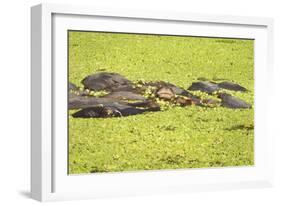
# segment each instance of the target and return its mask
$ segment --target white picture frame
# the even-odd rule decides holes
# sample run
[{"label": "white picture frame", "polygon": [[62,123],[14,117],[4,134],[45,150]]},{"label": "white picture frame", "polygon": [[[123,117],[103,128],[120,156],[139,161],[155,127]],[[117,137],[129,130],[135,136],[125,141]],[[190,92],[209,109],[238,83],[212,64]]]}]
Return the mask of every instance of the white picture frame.
[{"label": "white picture frame", "polygon": [[[268,18],[228,16],[165,12],[138,11],[52,4],[41,4],[31,8],[31,68],[32,78],[31,92],[32,96],[31,103],[32,112],[31,117],[31,197],[37,200],[45,201],[63,200],[145,194],[202,191],[260,187],[268,187],[273,185],[273,135],[267,127],[270,122],[267,111],[271,103],[262,96],[265,92],[265,88],[270,91],[273,72],[273,20]],[[66,171],[67,165],[66,142],[66,100],[67,96],[66,57],[66,40],[65,32],[69,29],[124,32],[165,34],[220,37],[252,38],[256,39],[255,48],[255,166],[251,167],[173,170],[116,173],[89,175],[79,175],[69,176]]]}]

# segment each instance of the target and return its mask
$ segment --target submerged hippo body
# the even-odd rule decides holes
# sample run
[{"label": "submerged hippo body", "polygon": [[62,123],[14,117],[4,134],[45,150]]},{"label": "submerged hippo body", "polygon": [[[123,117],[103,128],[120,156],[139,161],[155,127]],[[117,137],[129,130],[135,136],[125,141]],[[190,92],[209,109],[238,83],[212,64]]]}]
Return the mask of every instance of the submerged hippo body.
[{"label": "submerged hippo body", "polygon": [[88,97],[75,95],[76,94],[69,94],[68,105],[68,109],[78,109],[90,107],[97,106],[101,104],[108,104],[116,102],[118,102],[122,103],[122,101],[116,101],[116,99],[106,98],[90,97],[89,95]]},{"label": "submerged hippo body", "polygon": [[100,73],[93,74],[88,76],[83,79],[81,83],[83,84],[85,89],[87,89],[95,91],[99,91],[103,90],[108,91],[117,91],[115,90],[121,91],[121,90],[125,91],[132,90],[134,89],[131,81],[119,74],[115,73],[104,72],[100,72]]},{"label": "submerged hippo body", "polygon": [[223,94],[219,94],[218,97],[221,98],[221,104],[223,107],[237,109],[235,108],[248,109],[252,107],[252,106],[244,101],[236,97],[231,96],[230,94],[222,93]]},{"label": "submerged hippo body", "polygon": [[248,90],[247,89],[240,85],[232,82],[227,81],[223,81],[225,82],[218,83],[218,87],[222,89],[225,89],[235,91],[240,91],[244,92]]},{"label": "submerged hippo body", "polygon": [[121,100],[146,100],[146,98],[139,94],[134,93],[129,91],[115,91],[113,92],[108,94],[103,97],[109,98]]},{"label": "submerged hippo body", "polygon": [[[149,82],[143,83],[143,87],[145,88],[149,86],[156,87],[156,96],[163,99],[169,100],[174,98],[179,95],[182,96],[184,96],[191,99],[194,104],[199,105],[200,105],[200,98],[184,89],[168,82],[160,81],[156,81],[158,82]],[[188,104],[189,103],[185,104],[188,105]]]},{"label": "submerged hippo body", "polygon": [[129,103],[128,104],[129,106],[136,107],[140,107],[144,108],[149,109],[152,111],[158,111],[160,110],[160,106],[156,101],[150,100],[146,100],[144,101]]},{"label": "submerged hippo body", "polygon": [[72,115],[75,118],[100,118],[117,117],[121,117],[134,115],[141,114],[148,111],[159,111],[159,110],[148,108],[149,109],[144,109],[136,108],[132,106],[116,103],[110,103],[112,104],[100,105],[83,109],[77,112]]},{"label": "submerged hippo body", "polygon": [[191,86],[187,89],[189,90],[192,91],[198,91],[205,92],[209,94],[213,93],[214,92],[219,90],[220,89],[218,85],[215,83],[207,81],[202,81],[198,82],[193,82]]}]

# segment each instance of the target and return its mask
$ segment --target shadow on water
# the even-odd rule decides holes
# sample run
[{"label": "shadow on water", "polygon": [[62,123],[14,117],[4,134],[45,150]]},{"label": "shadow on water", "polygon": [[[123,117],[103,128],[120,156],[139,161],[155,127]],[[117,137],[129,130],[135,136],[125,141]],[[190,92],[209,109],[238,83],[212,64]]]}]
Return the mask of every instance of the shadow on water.
[{"label": "shadow on water", "polygon": [[236,125],[229,128],[224,129],[230,131],[237,130],[253,130],[254,129],[254,125]]}]

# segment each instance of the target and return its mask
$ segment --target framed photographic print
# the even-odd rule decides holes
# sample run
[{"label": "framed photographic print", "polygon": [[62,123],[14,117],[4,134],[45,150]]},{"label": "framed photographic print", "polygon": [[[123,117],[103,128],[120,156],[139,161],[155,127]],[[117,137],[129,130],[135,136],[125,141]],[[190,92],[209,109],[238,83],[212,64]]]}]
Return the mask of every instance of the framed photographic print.
[{"label": "framed photographic print", "polygon": [[265,99],[264,94],[271,89],[272,67],[272,19],[266,18],[187,14],[187,13],[132,11],[48,4],[42,4],[31,8],[32,72],[32,110],[31,193],[33,198],[42,201],[105,197],[142,194],[184,192],[272,186],[272,146],[273,134],[268,130],[269,118],[266,112],[270,105],[270,94]]}]

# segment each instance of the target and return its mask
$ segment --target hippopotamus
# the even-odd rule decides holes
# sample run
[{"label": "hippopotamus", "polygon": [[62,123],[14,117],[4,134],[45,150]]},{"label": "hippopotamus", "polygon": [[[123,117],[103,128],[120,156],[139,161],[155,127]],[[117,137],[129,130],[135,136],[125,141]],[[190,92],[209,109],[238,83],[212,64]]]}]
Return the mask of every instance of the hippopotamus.
[{"label": "hippopotamus", "polygon": [[219,88],[224,89],[235,91],[239,91],[243,92],[247,91],[247,89],[240,85],[232,82],[226,81],[222,82],[221,82],[217,84]]},{"label": "hippopotamus", "polygon": [[156,87],[157,90],[159,90],[164,87],[167,88],[171,89],[174,94],[177,95],[187,96],[192,95],[192,94],[182,88],[179,87],[175,85],[168,82],[161,81],[158,81],[154,82],[148,82],[142,83],[144,82],[138,82],[138,84],[142,84],[145,89],[148,86]]},{"label": "hippopotamus", "polygon": [[133,83],[129,80],[121,75],[117,73],[101,72],[99,73],[93,74],[88,76],[84,78],[81,82],[84,86],[85,89],[88,89],[94,91],[99,91],[103,90],[111,92],[112,91],[130,91],[134,90]]},{"label": "hippopotamus", "polygon": [[211,94],[219,90],[220,89],[218,85],[216,83],[207,81],[202,81],[198,82],[193,82],[192,84],[187,90],[194,91],[198,91],[207,92],[205,93]]},{"label": "hippopotamus", "polygon": [[120,100],[141,100],[143,101],[147,99],[143,96],[139,94],[134,93],[129,91],[116,91],[112,92],[102,97],[108,98]]},{"label": "hippopotamus", "polygon": [[154,111],[160,110],[160,106],[156,101],[150,100],[146,100],[144,101],[129,103],[127,103],[127,105],[135,107],[150,108],[152,110],[156,110]]},{"label": "hippopotamus", "polygon": [[220,90],[221,89],[225,89],[235,91],[240,91],[244,92],[248,90],[247,89],[240,85],[229,81],[224,81],[219,83],[208,81],[202,81],[198,82],[193,82],[191,86],[188,89],[188,90],[193,91],[200,91],[205,92],[209,94],[211,94],[215,92]]},{"label": "hippopotamus", "polygon": [[118,101],[115,99],[110,98],[106,98],[100,97],[102,98],[97,97],[87,96],[79,96],[71,93],[70,95],[69,93],[68,105],[68,109],[78,109],[90,107],[96,106],[102,104],[109,104],[115,102],[123,103],[125,102],[119,101]]},{"label": "hippopotamus", "polygon": [[160,108],[146,108],[144,109],[122,104],[116,102],[112,103],[103,105],[98,105],[96,106],[83,109],[77,112],[72,115],[74,118],[101,118],[118,117],[122,117],[140,114],[150,111],[160,111]]},{"label": "hippopotamus", "polygon": [[226,93],[221,93],[219,94],[218,95],[218,96],[221,100],[221,106],[228,108],[230,108],[237,109],[235,108],[248,109],[252,107],[252,106],[244,101],[238,98]]},{"label": "hippopotamus", "polygon": [[176,96],[172,89],[168,87],[161,87],[156,93],[157,97],[161,99],[166,100],[183,107],[184,106],[189,106],[194,104],[198,105],[200,104],[200,100],[196,98],[196,99],[184,96],[178,95],[180,96]]},{"label": "hippopotamus", "polygon": [[[157,81],[155,82],[148,82],[142,83],[144,82],[138,82],[138,84],[142,84],[144,86],[140,89],[144,89],[148,87],[148,86],[155,87],[155,95],[160,98],[165,100],[169,100],[173,99],[177,96],[183,96],[191,99],[192,102],[197,105],[200,105],[200,99],[198,96],[194,95],[186,90],[182,88],[168,82],[161,81]],[[185,105],[189,105],[188,101],[187,103],[186,101]]]}]

